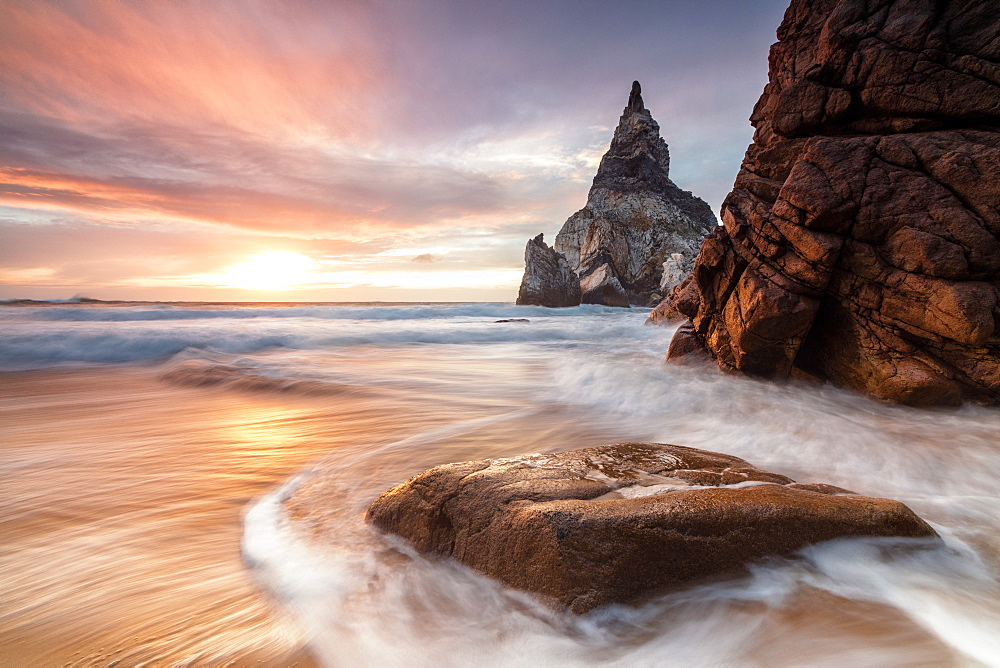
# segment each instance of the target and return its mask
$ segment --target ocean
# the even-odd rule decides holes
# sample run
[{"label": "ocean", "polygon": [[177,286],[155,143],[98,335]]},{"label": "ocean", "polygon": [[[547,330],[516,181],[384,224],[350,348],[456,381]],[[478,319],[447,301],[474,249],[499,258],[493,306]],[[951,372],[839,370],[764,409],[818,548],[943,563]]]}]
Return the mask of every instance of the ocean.
[{"label": "ocean", "polygon": [[[651,666],[1000,666],[1000,409],[977,406],[929,410],[883,404],[830,386],[800,382],[775,383],[721,374],[713,364],[665,365],[672,329],[642,326],[649,310],[585,306],[561,309],[494,304],[206,304],[0,304],[0,523],[0,665]],[[673,591],[636,606],[611,606],[583,616],[563,615],[448,560],[424,558],[364,524],[364,511],[382,491],[434,465],[462,460],[556,451],[623,441],[672,443],[728,453],[801,482],[822,482],[902,501],[932,524],[945,541],[935,549],[873,539],[835,541],[753,565],[749,573]]]}]

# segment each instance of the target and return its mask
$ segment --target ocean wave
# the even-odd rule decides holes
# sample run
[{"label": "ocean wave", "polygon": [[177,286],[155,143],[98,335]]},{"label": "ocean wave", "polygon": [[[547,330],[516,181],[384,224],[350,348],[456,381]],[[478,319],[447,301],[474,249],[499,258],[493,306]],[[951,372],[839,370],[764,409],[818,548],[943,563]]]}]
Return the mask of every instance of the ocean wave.
[{"label": "ocean wave", "polygon": [[[963,540],[939,526],[946,544],[887,538],[849,538],[818,544],[790,557],[765,559],[752,565],[749,573],[673,591],[636,606],[611,605],[581,616],[559,614],[528,595],[507,588],[451,560],[423,558],[404,541],[375,532],[361,520],[383,470],[382,462],[370,463],[368,477],[361,458],[426,443],[420,438],[411,443],[403,441],[357,457],[349,466],[343,459],[319,464],[254,503],[245,513],[242,558],[269,591],[313,629],[310,646],[325,663],[369,665],[462,665],[482,662],[490,665],[659,666],[666,657],[683,665],[784,665],[790,656],[807,665],[908,665],[929,660],[993,664],[999,646],[995,632],[997,580],[994,573]],[[873,625],[871,615],[882,615],[891,621]],[[786,622],[789,615],[802,619],[795,627]]]},{"label": "ocean wave", "polygon": [[[286,306],[242,306],[221,304],[206,307],[163,304],[105,307],[92,306],[82,307],[24,307],[0,306],[0,319],[20,321],[122,322],[139,321],[226,319],[298,319],[380,321],[477,318],[503,319],[541,317],[574,317],[621,313],[621,309],[592,305],[558,309],[536,306],[520,306],[507,303],[459,303],[455,304],[371,305],[346,306],[334,305]],[[634,309],[644,314],[649,309]]]},{"label": "ocean wave", "polygon": [[[930,411],[888,405],[818,384],[772,383],[723,375],[710,366],[665,366],[656,351],[628,351],[609,344],[597,354],[554,348],[524,401],[538,413],[511,412],[497,416],[477,437],[478,421],[461,421],[388,443],[356,443],[340,448],[246,510],[243,549],[244,560],[270,591],[314,630],[310,646],[324,663],[370,665],[433,664],[659,666],[667,659],[682,665],[786,665],[789,657],[805,665],[997,665],[1000,584],[987,554],[996,552],[998,432],[995,409],[976,407]],[[532,440],[544,425],[553,430],[541,441],[544,448],[579,447],[571,431],[582,425],[614,425],[615,439],[671,442],[730,453],[804,482],[829,482],[867,494],[899,499],[935,526],[945,544],[885,538],[851,538],[814,545],[791,557],[765,559],[751,565],[749,574],[673,591],[638,606],[608,606],[579,617],[552,612],[536,599],[505,587],[449,559],[423,558],[401,539],[382,535],[363,522],[365,510],[378,494],[430,465],[470,458],[464,449],[475,443],[475,458],[496,456],[494,448],[505,447],[516,452],[548,452]]]},{"label": "ocean wave", "polygon": [[192,387],[219,387],[240,391],[263,392],[275,392],[311,396],[361,396],[370,392],[362,385],[335,383],[327,379],[323,380],[270,377],[253,366],[236,364],[229,364],[197,359],[185,359],[171,365],[159,375],[162,380],[178,385]]},{"label": "ocean wave", "polygon": [[247,319],[223,317],[196,320],[42,321],[7,322],[0,331],[0,370],[23,370],[70,364],[154,363],[164,361],[188,349],[231,354],[247,354],[275,349],[325,351],[366,346],[529,344],[543,346],[554,344],[567,348],[592,345],[642,345],[656,341],[665,349],[665,330],[641,326],[644,311],[609,313],[600,310],[578,311],[582,317],[546,316],[529,318],[530,322],[496,322],[499,315],[510,315],[501,309],[494,311],[480,305],[477,309],[489,315],[471,315],[470,311],[447,311],[448,317],[385,317],[373,320],[292,317]]},{"label": "ocean wave", "polygon": [[[649,434],[649,440],[686,445],[741,456],[760,466],[804,482],[826,482],[867,494],[901,499],[932,516],[940,511],[928,490],[964,489],[969,502],[948,512],[977,512],[975,498],[996,496],[1000,491],[993,473],[999,460],[996,445],[1000,440],[997,409],[975,405],[929,410],[878,402],[857,393],[830,385],[798,381],[779,382],[721,374],[714,363],[664,366],[650,348],[613,356],[584,355],[578,350],[563,351],[560,364],[552,366],[552,378],[538,396],[548,402],[572,406],[608,420],[626,418],[631,426]],[[935,446],[947,442],[953,447],[943,450]]]}]

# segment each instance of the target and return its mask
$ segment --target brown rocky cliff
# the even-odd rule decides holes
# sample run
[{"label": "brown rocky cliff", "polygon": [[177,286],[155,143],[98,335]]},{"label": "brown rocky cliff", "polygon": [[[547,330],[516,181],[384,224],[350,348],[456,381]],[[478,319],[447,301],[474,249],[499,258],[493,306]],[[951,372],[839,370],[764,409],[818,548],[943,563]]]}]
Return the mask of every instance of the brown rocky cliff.
[{"label": "brown rocky cliff", "polygon": [[788,9],[769,57],[769,81],[750,119],[757,131],[736,181],[722,208],[723,226],[704,242],[683,299],[674,291],[678,307],[694,326],[679,329],[669,355],[706,347],[722,366],[768,377],[785,377],[798,370],[890,400],[910,404],[958,403],[963,400],[1000,402],[1000,37],[1000,3],[990,0],[940,3],[927,0],[794,0]]}]

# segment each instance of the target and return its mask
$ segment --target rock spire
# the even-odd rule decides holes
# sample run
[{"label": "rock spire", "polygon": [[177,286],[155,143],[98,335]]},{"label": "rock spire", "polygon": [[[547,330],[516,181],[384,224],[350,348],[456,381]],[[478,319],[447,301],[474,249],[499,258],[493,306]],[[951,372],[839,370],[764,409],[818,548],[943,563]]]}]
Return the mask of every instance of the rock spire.
[{"label": "rock spire", "polygon": [[644,104],[641,95],[641,84],[637,81],[633,81],[628,103],[626,109],[630,112],[642,112],[644,109]]},{"label": "rock spire", "polygon": [[525,250],[525,270],[516,303],[520,305],[537,305],[551,307],[559,307],[576,306],[580,304],[580,284],[576,273],[570,268],[566,258],[544,243],[543,233],[528,241]]},{"label": "rock spire", "polygon": [[609,148],[603,157],[592,184],[586,206],[568,219],[556,237],[554,248],[565,256],[583,283],[582,299],[586,303],[603,303],[611,305],[646,304],[659,287],[663,272],[663,263],[676,253],[682,254],[685,274],[690,267],[701,241],[718,223],[709,206],[702,200],[677,187],[669,178],[670,157],[667,145],[660,135],[660,127],[643,104],[640,83],[635,81]]}]

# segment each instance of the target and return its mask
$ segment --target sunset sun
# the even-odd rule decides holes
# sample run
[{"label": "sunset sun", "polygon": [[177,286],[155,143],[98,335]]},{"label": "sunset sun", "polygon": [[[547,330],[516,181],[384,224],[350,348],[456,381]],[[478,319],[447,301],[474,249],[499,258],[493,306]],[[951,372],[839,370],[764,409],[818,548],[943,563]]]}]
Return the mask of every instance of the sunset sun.
[{"label": "sunset sun", "polygon": [[253,256],[246,261],[231,267],[225,273],[228,284],[234,287],[250,290],[266,290],[273,291],[290,289],[310,281],[310,271],[317,265],[315,261],[301,254],[283,251],[264,251]]}]

